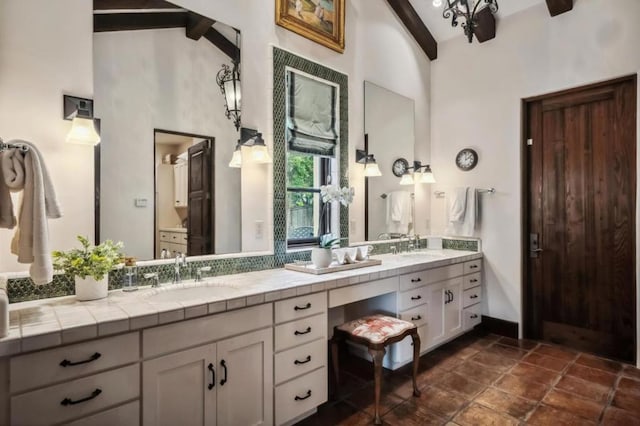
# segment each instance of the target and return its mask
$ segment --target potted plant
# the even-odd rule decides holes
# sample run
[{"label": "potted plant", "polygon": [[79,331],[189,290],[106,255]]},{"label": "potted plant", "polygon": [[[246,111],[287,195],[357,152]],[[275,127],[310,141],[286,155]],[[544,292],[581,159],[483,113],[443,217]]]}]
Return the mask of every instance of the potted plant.
[{"label": "potted plant", "polygon": [[339,238],[335,238],[332,234],[325,234],[320,237],[320,242],[319,247],[313,247],[311,254],[312,264],[318,268],[326,268],[331,265],[332,259],[332,248],[338,244],[340,240]]},{"label": "potted plant", "polygon": [[[322,221],[327,212],[328,207],[331,203],[338,202],[345,206],[349,205],[353,200],[354,192],[354,188],[345,187],[341,188],[337,185],[320,186],[320,194],[324,204],[322,209],[320,221]],[[330,232],[321,236],[319,247],[313,248],[311,253],[312,263],[318,268],[326,268],[332,263],[332,248],[339,244],[341,238],[337,238]],[[330,231],[330,225],[328,230]]]},{"label": "potted plant", "polygon": [[116,243],[108,240],[97,246],[92,246],[87,238],[78,235],[77,240],[82,244],[82,249],[73,249],[66,252],[58,251],[53,251],[54,269],[75,277],[75,291],[77,299],[83,301],[105,298],[108,293],[108,273],[121,262],[122,255],[120,251],[124,245],[120,242]]}]

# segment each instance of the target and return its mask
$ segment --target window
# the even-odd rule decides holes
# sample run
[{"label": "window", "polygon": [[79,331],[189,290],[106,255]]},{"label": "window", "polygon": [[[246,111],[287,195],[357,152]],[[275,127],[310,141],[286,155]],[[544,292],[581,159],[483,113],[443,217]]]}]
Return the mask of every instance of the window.
[{"label": "window", "polygon": [[334,84],[301,73],[294,70],[287,70],[287,126],[286,131],[287,153],[286,181],[287,189],[287,237],[288,247],[298,247],[318,244],[320,236],[331,231],[332,213],[330,205],[325,206],[320,197],[320,186],[331,184],[336,161],[338,141],[338,87]]}]

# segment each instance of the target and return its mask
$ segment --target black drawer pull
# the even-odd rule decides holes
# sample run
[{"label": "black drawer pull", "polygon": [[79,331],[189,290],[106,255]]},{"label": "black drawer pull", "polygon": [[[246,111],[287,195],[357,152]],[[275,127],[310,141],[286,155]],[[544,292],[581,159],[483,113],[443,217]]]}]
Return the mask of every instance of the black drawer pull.
[{"label": "black drawer pull", "polygon": [[421,278],[414,278],[416,279],[411,279],[412,284],[413,283],[420,282],[422,281]]},{"label": "black drawer pull", "polygon": [[411,296],[411,300],[419,300],[423,298],[419,295],[418,296],[412,297]]},{"label": "black drawer pull", "polygon": [[63,360],[59,365],[63,367],[74,366],[75,366],[92,362],[98,359],[103,355],[97,352],[87,359],[83,361],[73,362],[66,359]]},{"label": "black drawer pull", "polygon": [[70,398],[66,398],[61,401],[61,405],[66,406],[78,404],[89,401],[95,398],[101,394],[102,390],[98,388],[94,390],[90,396],[77,400],[71,400]]},{"label": "black drawer pull", "polygon": [[420,320],[422,319],[421,315],[417,315],[419,316],[413,317],[412,316],[411,321],[415,321]]},{"label": "black drawer pull", "polygon": [[297,335],[303,335],[307,334],[311,332],[311,327],[307,327],[307,329],[306,330],[301,332],[296,330],[294,334]]},{"label": "black drawer pull", "polygon": [[212,363],[210,363],[207,368],[211,373],[212,377],[211,382],[208,386],[208,389],[211,390],[214,388],[215,384],[215,374],[214,367]]},{"label": "black drawer pull", "polygon": [[308,390],[305,396],[302,397],[298,396],[295,397],[295,401],[299,401],[309,399],[307,398],[311,397],[312,391],[310,390]]},{"label": "black drawer pull", "polygon": [[477,269],[478,267],[478,265],[470,265],[470,267],[468,268],[473,269]]},{"label": "black drawer pull", "polygon": [[295,365],[300,365],[305,364],[311,361],[311,355],[307,356],[305,360],[302,361],[296,360],[294,362]]},{"label": "black drawer pull", "polygon": [[478,282],[478,279],[471,279],[470,282],[473,283]]},{"label": "black drawer pull", "polygon": [[227,381],[228,377],[228,372],[226,363],[224,359],[220,361],[220,363],[224,370],[224,378],[220,381],[220,385],[223,386]]},{"label": "black drawer pull", "polygon": [[306,305],[302,307],[298,306],[295,306],[294,309],[296,311],[310,309],[312,305],[310,304],[312,303],[307,303]]},{"label": "black drawer pull", "polygon": [[475,319],[479,317],[478,316],[477,314],[474,314],[470,316],[471,319]]},{"label": "black drawer pull", "polygon": [[478,295],[474,294],[475,295],[471,295],[470,298],[470,299],[474,299],[478,298]]}]

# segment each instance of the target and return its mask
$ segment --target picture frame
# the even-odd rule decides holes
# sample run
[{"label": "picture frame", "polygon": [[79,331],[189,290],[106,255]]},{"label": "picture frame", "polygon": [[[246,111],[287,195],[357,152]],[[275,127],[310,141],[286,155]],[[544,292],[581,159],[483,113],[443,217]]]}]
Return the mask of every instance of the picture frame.
[{"label": "picture frame", "polygon": [[340,53],[344,53],[345,43],[345,0],[276,0],[276,24],[284,28]]}]

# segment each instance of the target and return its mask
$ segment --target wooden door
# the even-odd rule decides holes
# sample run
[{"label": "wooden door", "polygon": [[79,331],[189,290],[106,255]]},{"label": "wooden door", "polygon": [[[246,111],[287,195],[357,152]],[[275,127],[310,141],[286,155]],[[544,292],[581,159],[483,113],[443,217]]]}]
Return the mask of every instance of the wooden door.
[{"label": "wooden door", "polygon": [[190,257],[214,253],[213,246],[214,237],[213,224],[213,202],[214,198],[213,189],[213,152],[210,140],[205,140],[188,148],[188,224],[187,253]]},{"label": "wooden door", "polygon": [[246,334],[222,341],[217,343],[218,367],[218,403],[217,422],[221,425],[244,425],[248,426],[269,425],[273,423],[273,347],[272,328]]},{"label": "wooden door", "polygon": [[538,338],[606,356],[635,361],[636,311],[635,249],[636,151],[636,76],[529,100],[525,104],[527,150],[525,156],[527,163],[524,189],[527,202],[525,217],[526,228],[524,253],[526,257],[525,330],[527,337]]},{"label": "wooden door", "polygon": [[216,426],[216,392],[217,386],[211,387],[214,377],[209,365],[213,368],[216,364],[216,344],[210,344],[151,360],[143,362],[143,393],[142,397],[143,405],[143,425],[148,426],[164,425],[169,426],[181,425],[186,426]]}]

